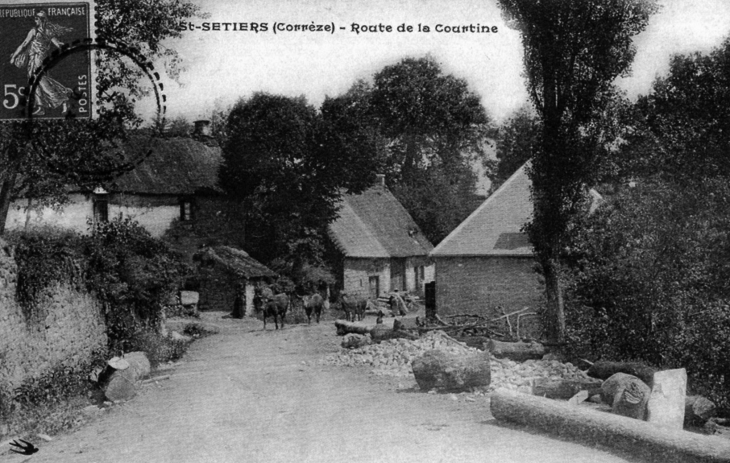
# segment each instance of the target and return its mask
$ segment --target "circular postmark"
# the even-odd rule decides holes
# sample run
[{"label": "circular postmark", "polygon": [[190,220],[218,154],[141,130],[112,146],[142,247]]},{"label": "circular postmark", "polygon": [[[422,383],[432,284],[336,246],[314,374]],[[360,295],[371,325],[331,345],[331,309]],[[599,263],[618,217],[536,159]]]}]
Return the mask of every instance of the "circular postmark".
[{"label": "circular postmark", "polygon": [[[96,107],[92,102],[94,86],[90,80],[66,90],[62,119],[44,121],[46,133],[53,139],[55,134],[63,134],[67,156],[63,157],[56,156],[52,151],[62,149],[44,142],[39,148],[48,152],[47,161],[52,169],[72,174],[77,178],[85,180],[108,180],[134,169],[152,153],[152,145],[165,124],[166,101],[163,84],[154,66],[139,50],[122,43],[99,39],[85,38],[63,45],[51,54],[33,72],[29,79],[26,93],[21,100],[24,104],[24,114],[29,126],[28,133],[31,138],[37,133],[33,128],[34,122],[43,117],[43,94],[52,83],[49,77],[50,71],[62,65],[64,61],[93,51],[105,53],[106,66],[113,66],[113,59],[124,60],[133,65],[148,82],[144,93],[154,98],[154,115],[150,124],[142,128],[143,118],[136,114],[129,102],[133,91],[123,88],[105,88],[105,101],[98,96]],[[128,77],[126,83],[135,81]]]}]

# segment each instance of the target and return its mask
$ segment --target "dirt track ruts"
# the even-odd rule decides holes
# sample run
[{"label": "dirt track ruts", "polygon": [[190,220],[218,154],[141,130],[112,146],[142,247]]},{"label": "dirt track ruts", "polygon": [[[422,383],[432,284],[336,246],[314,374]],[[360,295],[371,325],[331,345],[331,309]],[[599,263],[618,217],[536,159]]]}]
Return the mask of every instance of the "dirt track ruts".
[{"label": "dirt track ruts", "polygon": [[63,462],[407,462],[628,462],[627,457],[517,429],[500,426],[491,417],[487,398],[468,402],[451,395],[429,394],[418,391],[414,381],[375,377],[364,369],[336,367],[320,363],[324,354],[338,350],[339,341],[331,321],[316,325],[287,325],[284,330],[263,330],[261,321],[221,319],[222,313],[206,313],[203,318],[221,327],[221,333],[195,342],[167,379],[146,386],[133,401],[113,407],[94,423],[43,445],[33,457],[14,455],[2,449],[2,461]]}]

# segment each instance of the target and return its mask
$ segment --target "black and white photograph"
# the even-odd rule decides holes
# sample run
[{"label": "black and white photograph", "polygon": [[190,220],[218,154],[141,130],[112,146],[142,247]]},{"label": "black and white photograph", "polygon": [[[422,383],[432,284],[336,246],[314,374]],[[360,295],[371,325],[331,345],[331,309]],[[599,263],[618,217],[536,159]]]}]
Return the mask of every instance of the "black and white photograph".
[{"label": "black and white photograph", "polygon": [[730,3],[726,0],[239,0],[0,0],[0,462],[247,462],[730,463]]}]

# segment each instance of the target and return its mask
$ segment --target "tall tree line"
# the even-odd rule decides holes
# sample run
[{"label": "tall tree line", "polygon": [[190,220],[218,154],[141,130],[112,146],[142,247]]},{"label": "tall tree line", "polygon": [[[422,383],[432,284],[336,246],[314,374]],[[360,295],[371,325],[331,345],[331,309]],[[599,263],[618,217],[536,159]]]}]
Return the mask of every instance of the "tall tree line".
[{"label": "tall tree line", "polygon": [[221,184],[232,197],[237,199],[246,218],[246,246],[264,262],[281,261],[288,263],[288,271],[296,274],[307,265],[321,266],[327,225],[337,217],[337,205],[343,194],[360,192],[373,185],[376,173],[385,174],[389,187],[433,242],[439,242],[475,208],[476,176],[471,165],[485,157],[484,144],[491,123],[477,93],[470,90],[466,81],[444,73],[434,58],[405,58],[375,73],[371,81],[357,81],[345,94],[326,98],[318,111],[303,99],[258,93],[237,103],[228,116],[223,147],[224,165],[220,172]]}]

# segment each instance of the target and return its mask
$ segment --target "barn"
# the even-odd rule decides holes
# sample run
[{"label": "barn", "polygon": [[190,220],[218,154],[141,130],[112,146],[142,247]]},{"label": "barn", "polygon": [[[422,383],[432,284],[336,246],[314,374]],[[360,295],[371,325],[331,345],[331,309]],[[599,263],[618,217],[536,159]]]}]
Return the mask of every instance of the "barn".
[{"label": "barn", "polygon": [[424,284],[433,280],[434,265],[428,255],[433,247],[401,203],[395,198],[385,185],[384,176],[379,175],[376,184],[360,194],[344,196],[340,205],[338,219],[329,226],[329,235],[336,251],[330,260],[335,270],[340,288],[349,294],[357,294],[363,297],[376,298],[387,294],[396,289],[416,294],[423,295]]},{"label": "barn", "polygon": [[522,167],[514,174],[436,247],[430,254],[436,264],[436,309],[438,314],[478,313],[490,316],[503,313],[498,306],[508,313],[525,307],[536,308],[542,305],[544,284],[536,270],[536,263],[531,245],[526,234],[522,232],[523,225],[531,218],[533,210],[530,191],[531,184],[526,171],[526,165]]},{"label": "barn", "polygon": [[233,310],[236,297],[240,293],[244,303],[244,312],[237,316],[255,316],[253,299],[256,285],[263,282],[268,283],[277,277],[276,273],[249,256],[245,251],[227,246],[213,246],[203,248],[192,257],[196,264],[200,280],[198,309],[203,310]]}]

